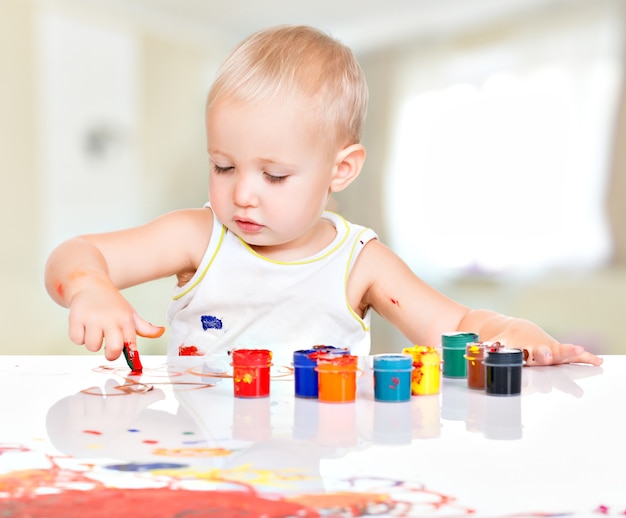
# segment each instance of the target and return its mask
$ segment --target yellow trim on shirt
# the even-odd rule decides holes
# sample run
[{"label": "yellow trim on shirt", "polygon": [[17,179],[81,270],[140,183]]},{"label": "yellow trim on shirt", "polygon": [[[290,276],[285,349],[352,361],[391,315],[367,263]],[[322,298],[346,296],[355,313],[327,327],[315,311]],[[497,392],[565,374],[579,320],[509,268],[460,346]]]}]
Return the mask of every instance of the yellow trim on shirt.
[{"label": "yellow trim on shirt", "polygon": [[205,276],[207,272],[214,260],[220,248],[224,238],[226,231],[226,226],[222,225],[220,236],[216,249],[208,263],[196,280],[182,292],[174,296],[173,295],[173,300],[178,300],[193,290],[202,280]]},{"label": "yellow trim on shirt", "polygon": [[356,237],[349,256],[345,274],[344,279],[344,291],[346,300],[346,304],[351,314],[360,322],[362,327],[364,331],[369,331],[370,327],[366,325],[365,321],[353,310],[348,299],[347,288],[348,277],[350,272],[350,268],[354,254],[356,250],[357,245],[360,241],[362,235],[370,230],[367,228],[363,228]]}]

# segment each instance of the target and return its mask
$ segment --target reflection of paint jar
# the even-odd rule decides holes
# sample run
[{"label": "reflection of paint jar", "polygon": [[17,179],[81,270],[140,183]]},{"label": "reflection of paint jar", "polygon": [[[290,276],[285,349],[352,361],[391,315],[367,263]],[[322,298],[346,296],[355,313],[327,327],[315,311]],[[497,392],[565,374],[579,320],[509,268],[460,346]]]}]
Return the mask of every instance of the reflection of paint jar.
[{"label": "reflection of paint jar", "polygon": [[295,398],[294,402],[293,423],[293,430],[292,435],[294,439],[305,440],[311,440],[315,438],[317,434],[319,417],[318,416],[320,406],[317,401],[310,398]]},{"label": "reflection of paint jar", "polygon": [[270,405],[270,398],[235,398],[233,405],[233,422],[232,433],[233,439],[247,441],[260,441],[269,440],[272,436]]},{"label": "reflection of paint jar", "polygon": [[521,393],[521,380],[522,374],[523,352],[521,349],[508,348],[504,347],[495,347],[486,349],[484,358],[485,372],[485,390],[488,395],[507,396],[516,395]]},{"label": "reflection of paint jar", "polygon": [[474,389],[484,389],[485,383],[484,367],[483,360],[484,358],[485,344],[478,342],[471,342],[467,344],[465,358],[467,362],[467,379],[468,387]]},{"label": "reflection of paint jar", "polygon": [[347,354],[342,354],[327,353],[319,356],[317,360],[318,384],[318,399],[323,402],[351,402],[355,401],[356,395],[356,377],[358,356]]},{"label": "reflection of paint jar", "polygon": [[412,395],[425,395],[438,394],[440,390],[441,364],[440,355],[433,346],[416,346],[404,348],[401,352],[411,355],[413,361],[413,365],[411,389]]},{"label": "reflection of paint jar", "polygon": [[269,396],[270,388],[270,370],[272,354],[271,351],[264,349],[236,349],[232,351],[232,359],[234,387],[234,393],[235,397],[251,398],[258,397],[265,397]]},{"label": "reflection of paint jar", "polygon": [[521,439],[523,435],[523,430],[521,410],[521,394],[516,396],[503,398],[493,397],[483,397],[485,404],[484,433],[484,437],[488,439],[499,440],[514,440]]},{"label": "reflection of paint jar", "polygon": [[412,438],[428,439],[440,436],[441,424],[441,419],[440,398],[436,395],[430,395],[416,398],[412,398],[410,403],[411,407],[411,416]]},{"label": "reflection of paint jar", "polygon": [[374,411],[373,442],[380,444],[410,444],[412,439],[411,420],[411,403],[407,402],[396,405],[388,405],[383,402],[379,401],[374,403]]},{"label": "reflection of paint jar", "polygon": [[379,354],[373,356],[374,395],[375,401],[388,402],[402,402],[409,401],[411,397],[411,375],[413,367],[413,363],[412,356],[407,354]]},{"label": "reflection of paint jar", "polygon": [[341,349],[331,346],[315,346],[314,348],[305,350],[298,350],[293,353],[294,379],[295,383],[295,396],[305,398],[318,398],[318,373],[316,369],[318,355],[333,351],[334,354],[349,354],[348,349]]},{"label": "reflection of paint jar", "polygon": [[316,402],[318,409],[318,426],[316,442],[323,446],[338,448],[354,447],[358,442],[359,435],[358,433],[356,415],[357,415],[356,404],[346,405],[335,405],[329,404],[321,405]]},{"label": "reflection of paint jar", "polygon": [[478,335],[474,333],[458,332],[446,333],[442,335],[443,372],[443,377],[454,378],[467,378],[467,367],[465,357],[466,345],[471,342],[478,342]]}]

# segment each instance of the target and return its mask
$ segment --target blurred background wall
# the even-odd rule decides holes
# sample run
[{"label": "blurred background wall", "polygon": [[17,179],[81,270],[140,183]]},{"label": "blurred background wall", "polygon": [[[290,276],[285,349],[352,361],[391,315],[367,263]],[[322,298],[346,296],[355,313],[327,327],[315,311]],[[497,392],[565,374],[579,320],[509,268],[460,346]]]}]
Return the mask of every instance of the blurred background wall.
[{"label": "blurred background wall", "polygon": [[[626,353],[622,340],[626,287],[626,11],[621,0],[542,0],[506,3],[486,0],[433,2],[419,1],[385,3],[388,13],[379,13],[381,2],[346,2],[338,9],[322,1],[314,7],[290,3],[259,7],[249,2],[86,1],[4,0],[0,3],[0,150],[2,234],[0,277],[4,295],[0,301],[3,354],[83,354],[67,337],[67,311],[49,300],[42,282],[46,257],[59,241],[80,233],[102,231],[139,224],[171,209],[200,206],[207,200],[207,164],[203,114],[204,99],[216,68],[236,42],[254,30],[278,23],[303,23],[321,26],[354,48],[368,78],[371,100],[364,142],[369,154],[363,174],[350,189],[336,197],[337,210],[353,221],[370,226],[425,279],[458,301],[532,319],[562,340],[579,342],[598,354]],[[164,324],[173,278],[125,291],[141,315],[156,324]],[[407,341],[378,317],[373,322],[373,351],[399,350]],[[144,354],[164,354],[168,336],[139,343]]]}]

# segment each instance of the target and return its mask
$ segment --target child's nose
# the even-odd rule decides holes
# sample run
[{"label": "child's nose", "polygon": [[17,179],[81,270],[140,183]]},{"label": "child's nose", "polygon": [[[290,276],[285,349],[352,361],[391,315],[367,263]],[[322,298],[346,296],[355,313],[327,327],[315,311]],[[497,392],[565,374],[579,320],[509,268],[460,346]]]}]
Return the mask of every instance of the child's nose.
[{"label": "child's nose", "polygon": [[233,199],[235,204],[239,206],[246,206],[255,205],[257,201],[256,191],[254,187],[254,180],[250,175],[242,174],[238,174],[236,178],[233,193]]}]

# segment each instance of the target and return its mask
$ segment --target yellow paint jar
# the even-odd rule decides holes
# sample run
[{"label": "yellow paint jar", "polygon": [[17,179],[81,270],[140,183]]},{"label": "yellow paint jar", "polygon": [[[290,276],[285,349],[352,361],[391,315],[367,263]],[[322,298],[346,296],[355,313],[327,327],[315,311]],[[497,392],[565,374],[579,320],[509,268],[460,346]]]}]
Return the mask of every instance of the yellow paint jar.
[{"label": "yellow paint jar", "polygon": [[412,355],[413,361],[413,367],[411,383],[411,391],[412,395],[427,395],[438,394],[440,391],[441,367],[441,358],[435,347],[415,345],[416,346],[404,348],[401,352]]}]

